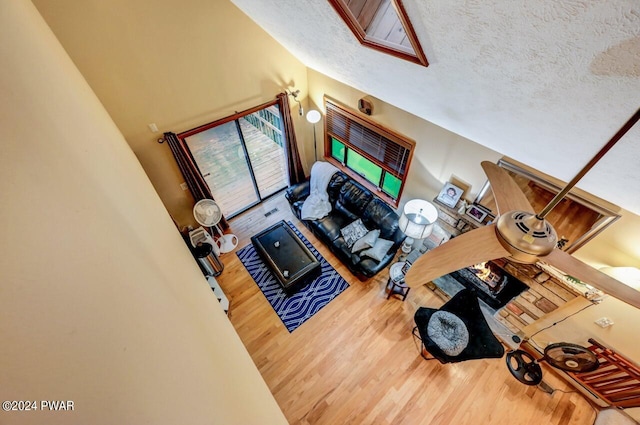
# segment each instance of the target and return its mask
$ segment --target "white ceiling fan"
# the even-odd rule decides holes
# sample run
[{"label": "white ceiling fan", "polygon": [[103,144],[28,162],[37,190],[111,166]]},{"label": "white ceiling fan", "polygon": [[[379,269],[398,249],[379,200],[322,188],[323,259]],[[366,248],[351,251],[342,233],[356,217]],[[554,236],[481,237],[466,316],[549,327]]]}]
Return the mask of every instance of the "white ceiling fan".
[{"label": "white ceiling fan", "polygon": [[505,257],[517,262],[530,264],[540,261],[551,265],[567,274],[577,278],[610,295],[640,309],[640,292],[595,269],[557,248],[557,236],[553,227],[545,218],[549,213],[567,194],[577,183],[622,137],[640,118],[640,108],[577,175],[539,213],[535,212],[524,194],[513,179],[501,168],[490,162],[482,162],[482,166],[488,178],[497,206],[499,217],[495,223],[467,232],[424,254],[409,269],[405,280],[409,286],[414,287],[456,270],[486,261]]}]

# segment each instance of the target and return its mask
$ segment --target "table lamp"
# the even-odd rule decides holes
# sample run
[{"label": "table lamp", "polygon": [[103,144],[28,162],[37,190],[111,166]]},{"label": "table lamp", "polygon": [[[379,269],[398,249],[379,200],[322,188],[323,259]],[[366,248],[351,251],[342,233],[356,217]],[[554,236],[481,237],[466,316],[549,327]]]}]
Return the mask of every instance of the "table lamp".
[{"label": "table lamp", "polygon": [[415,239],[423,239],[430,235],[433,229],[435,223],[438,217],[438,211],[434,205],[427,201],[420,199],[415,199],[407,202],[404,206],[399,221],[399,228],[407,237],[402,246],[402,252],[408,254],[411,250]]}]

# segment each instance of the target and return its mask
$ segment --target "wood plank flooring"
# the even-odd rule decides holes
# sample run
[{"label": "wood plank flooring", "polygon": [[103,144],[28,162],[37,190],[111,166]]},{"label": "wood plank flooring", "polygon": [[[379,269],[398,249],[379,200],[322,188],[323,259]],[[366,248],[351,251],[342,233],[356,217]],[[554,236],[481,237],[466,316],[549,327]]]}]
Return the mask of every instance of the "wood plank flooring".
[{"label": "wood plank flooring", "polygon": [[[230,221],[232,230],[239,238],[238,249],[248,244],[252,235],[280,220],[291,220],[350,284],[348,289],[292,333],[288,332],[234,253],[224,254],[225,271],[217,279],[230,300],[230,319],[280,406],[291,424],[392,424],[396,425],[439,424],[471,425],[500,424],[539,425],[592,424],[596,413],[580,394],[559,392],[573,390],[544,364],[544,380],[557,391],[552,395],[520,383],[510,375],[503,359],[479,360],[443,365],[436,360],[426,361],[420,355],[411,334],[414,313],[419,306],[439,307],[444,302],[424,286],[412,289],[405,302],[393,298],[387,301],[384,289],[388,274],[384,272],[365,282],[359,281],[294,217],[282,193]],[[277,207],[275,214],[263,215]]]}]

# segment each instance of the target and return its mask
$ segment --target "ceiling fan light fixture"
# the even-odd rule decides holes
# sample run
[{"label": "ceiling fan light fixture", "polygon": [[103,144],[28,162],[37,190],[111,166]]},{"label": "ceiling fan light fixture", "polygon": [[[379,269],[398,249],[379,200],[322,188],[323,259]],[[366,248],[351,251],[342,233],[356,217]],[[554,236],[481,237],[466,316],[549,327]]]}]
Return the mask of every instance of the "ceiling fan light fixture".
[{"label": "ceiling fan light fixture", "polygon": [[531,264],[538,262],[538,256],[544,256],[550,253],[557,245],[557,235],[554,229],[546,220],[528,212],[516,211],[512,211],[499,217],[496,227],[496,234],[500,243],[511,255],[510,259],[520,263]]}]

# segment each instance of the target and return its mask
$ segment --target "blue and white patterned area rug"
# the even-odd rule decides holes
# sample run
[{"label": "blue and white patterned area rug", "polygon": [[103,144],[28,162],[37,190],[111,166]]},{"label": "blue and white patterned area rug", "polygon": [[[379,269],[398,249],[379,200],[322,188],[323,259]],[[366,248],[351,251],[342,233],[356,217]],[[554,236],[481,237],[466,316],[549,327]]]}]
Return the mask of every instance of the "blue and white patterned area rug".
[{"label": "blue and white patterned area rug", "polygon": [[290,333],[320,310],[349,286],[345,279],[341,277],[338,273],[319,253],[291,222],[287,223],[311,251],[321,264],[321,274],[302,289],[288,297],[272,273],[259,256],[252,244],[247,245],[236,252],[239,258],[284,324]]}]

